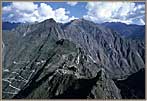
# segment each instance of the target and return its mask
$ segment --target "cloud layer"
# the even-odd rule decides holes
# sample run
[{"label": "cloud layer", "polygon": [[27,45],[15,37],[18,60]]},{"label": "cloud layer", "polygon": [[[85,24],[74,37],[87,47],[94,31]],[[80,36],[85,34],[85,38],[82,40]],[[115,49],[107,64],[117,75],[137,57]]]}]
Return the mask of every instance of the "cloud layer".
[{"label": "cloud layer", "polygon": [[[65,23],[71,21],[69,20],[78,19],[75,17],[78,12],[79,12],[83,9],[85,10],[84,15],[78,15],[80,16],[88,20],[89,20],[93,21],[97,23],[110,22],[121,22],[129,24],[135,24],[144,25],[145,23],[145,4],[143,3],[125,2],[87,2],[86,7],[83,2],[66,2],[62,8],[58,8],[54,9],[49,4],[43,3],[36,3],[38,4],[31,2],[12,2],[11,4],[3,7],[2,10],[3,14],[1,15],[3,16],[2,19],[3,21],[16,22],[33,22],[37,21],[40,22],[46,19],[52,18],[58,22],[60,22]],[[70,5],[72,9],[78,3],[79,10],[71,12],[71,10],[70,8],[66,9],[65,8],[66,5]],[[85,8],[81,8],[83,7],[83,4],[85,7]],[[71,14],[75,14],[75,15],[71,15]]]},{"label": "cloud layer", "polygon": [[83,16],[84,18],[98,23],[107,22],[121,22],[129,24],[141,24],[139,25],[145,24],[145,5],[143,4],[136,5],[136,3],[132,2],[88,2],[86,6],[87,11],[88,10],[87,14]]},{"label": "cloud layer", "polygon": [[68,5],[73,6],[77,5],[79,3],[74,1],[72,2],[67,2]]},{"label": "cloud layer", "polygon": [[40,3],[40,5],[36,4],[35,4],[32,2],[13,2],[11,5],[3,7],[2,9],[3,13],[3,21],[18,22],[31,22],[40,21],[38,22],[45,20],[45,19],[54,18],[57,22],[61,22],[64,23],[69,21],[75,18],[74,16],[70,17],[69,16],[70,11],[65,10],[65,8],[63,8],[53,9],[51,6],[44,3]]}]

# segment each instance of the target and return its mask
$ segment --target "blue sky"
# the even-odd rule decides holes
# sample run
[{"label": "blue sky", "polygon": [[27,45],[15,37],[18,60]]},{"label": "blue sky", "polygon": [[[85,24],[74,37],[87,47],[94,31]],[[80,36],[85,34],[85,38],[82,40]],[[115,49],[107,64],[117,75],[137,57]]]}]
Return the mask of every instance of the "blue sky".
[{"label": "blue sky", "polygon": [[[52,7],[54,8],[52,9],[64,8],[68,10],[70,10],[70,15],[69,13],[70,16],[74,15],[76,17],[81,18],[83,14],[84,15],[85,15],[87,10],[85,9],[86,3],[86,2],[81,3],[81,2],[78,3],[74,6],[72,6],[68,4],[65,2],[53,2],[47,3],[46,1],[46,4],[48,4]],[[35,2],[37,3],[35,4],[41,4],[39,3]],[[44,1],[43,3],[45,3]],[[80,11],[79,12],[79,10],[80,10]]]},{"label": "blue sky", "polygon": [[16,22],[33,22],[37,21],[40,22],[46,19],[53,18],[58,22],[65,23],[70,21],[71,20],[81,18],[92,21],[96,23],[113,22],[122,22],[128,24],[133,24],[144,25],[145,23],[145,3],[143,2],[102,2],[98,1],[100,2],[3,2],[2,5],[2,19],[3,21]]}]

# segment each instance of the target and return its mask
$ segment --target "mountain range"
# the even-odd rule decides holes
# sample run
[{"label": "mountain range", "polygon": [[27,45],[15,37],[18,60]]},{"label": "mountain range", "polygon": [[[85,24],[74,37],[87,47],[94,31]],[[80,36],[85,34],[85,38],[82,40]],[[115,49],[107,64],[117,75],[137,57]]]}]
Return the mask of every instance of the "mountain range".
[{"label": "mountain range", "polygon": [[[140,70],[144,71],[145,65],[145,43],[143,39],[141,40],[136,37],[136,32],[134,38],[132,29],[134,28],[133,25],[130,29],[130,26],[117,28],[108,24],[102,24],[100,25],[84,19],[76,19],[64,24],[58,23],[52,19],[48,19],[42,22],[31,24],[21,24],[14,28],[9,30],[3,30],[2,34],[3,48],[3,68],[2,81],[3,85],[2,88],[3,98],[6,99],[17,98],[22,99],[45,99],[49,98],[58,99],[118,99],[126,98],[127,99],[131,98],[144,99],[145,97],[145,89],[139,88],[140,86],[144,88],[144,75],[139,74],[146,74]],[[129,82],[135,82],[138,80],[138,76],[142,78],[140,85],[131,86],[132,84]],[[140,29],[143,27],[135,27],[135,29],[139,31],[137,34],[144,34],[145,29]],[[126,31],[122,32],[121,28],[125,30],[129,30],[130,34]],[[133,37],[133,40],[127,37]],[[138,89],[136,89],[136,86],[139,86]],[[138,92],[140,93],[133,93]]]},{"label": "mountain range", "polygon": [[16,23],[6,22],[2,22],[2,30],[10,30],[19,26],[21,23]]},{"label": "mountain range", "polygon": [[124,38],[134,39],[132,40],[136,39],[134,40],[138,39],[141,40],[145,40],[145,32],[144,28],[145,30],[145,25],[138,25],[132,24],[128,25],[124,23],[116,22],[108,22],[100,24],[106,27],[110,28],[117,31],[117,32],[121,34],[121,36],[126,37]]},{"label": "mountain range", "polygon": [[[112,29],[116,31],[123,37],[130,39],[137,40],[135,39],[139,40],[137,39],[141,40],[145,40],[145,32],[144,28],[145,30],[145,25],[139,25],[131,24],[127,24],[119,22],[107,22],[99,24],[97,24],[101,26],[101,25],[108,28]],[[26,24],[24,23],[15,23],[7,22],[3,22],[2,25],[3,25],[2,29],[5,30],[12,30],[12,29],[17,27],[21,24]],[[29,24],[28,22],[27,24]]]}]

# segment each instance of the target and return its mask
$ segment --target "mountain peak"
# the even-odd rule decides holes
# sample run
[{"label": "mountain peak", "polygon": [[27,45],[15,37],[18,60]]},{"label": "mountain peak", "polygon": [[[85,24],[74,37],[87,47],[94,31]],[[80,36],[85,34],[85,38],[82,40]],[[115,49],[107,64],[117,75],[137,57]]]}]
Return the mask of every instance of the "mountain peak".
[{"label": "mountain peak", "polygon": [[47,19],[41,22],[40,25],[46,27],[44,28],[49,28],[55,26],[53,27],[57,26],[57,25],[56,21],[52,18],[48,19]]},{"label": "mountain peak", "polygon": [[48,19],[47,19],[42,22],[44,23],[56,23],[56,21],[52,18]]},{"label": "mountain peak", "polygon": [[77,23],[81,22],[81,19],[75,19],[70,21],[72,22],[70,23]]},{"label": "mountain peak", "polygon": [[88,22],[90,21],[83,19],[85,18],[81,18],[77,19],[71,20],[72,24],[73,22],[76,23],[83,22],[84,21],[88,21]]},{"label": "mountain peak", "polygon": [[89,24],[87,25],[91,24],[90,25],[96,24],[94,22],[86,20],[83,18],[79,18],[81,19],[76,19],[72,20],[64,25],[71,25],[69,24],[74,25],[84,25],[82,24],[86,25]]}]

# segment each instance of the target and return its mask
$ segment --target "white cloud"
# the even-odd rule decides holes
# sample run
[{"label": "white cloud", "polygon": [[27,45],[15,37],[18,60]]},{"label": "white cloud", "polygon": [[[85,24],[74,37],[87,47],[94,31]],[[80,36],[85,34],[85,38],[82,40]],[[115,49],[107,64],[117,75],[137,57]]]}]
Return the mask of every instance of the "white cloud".
[{"label": "white cloud", "polygon": [[51,6],[44,3],[41,3],[39,9],[38,7],[38,12],[40,16],[44,16],[44,17],[48,16],[52,16],[50,17],[54,16],[54,12]]},{"label": "white cloud", "polygon": [[3,15],[2,19],[4,20],[2,21],[18,22],[32,22],[39,21],[39,22],[44,20],[47,19],[52,18],[58,22],[60,22],[64,23],[70,21],[70,20],[75,18],[74,16],[70,17],[69,16],[70,12],[68,11],[64,8],[53,9],[51,6],[44,3],[41,3],[40,6],[37,4],[32,3],[34,2],[13,2],[13,3],[7,6],[4,6],[2,9]]},{"label": "white cloud", "polygon": [[[107,22],[121,22],[129,24],[137,24],[141,24],[141,25],[145,23],[145,5],[143,4],[139,4],[137,5],[133,2],[88,2],[86,6],[87,11],[88,10],[87,14],[83,16],[84,18],[98,23]],[[136,20],[138,20],[137,23],[136,22]]]},{"label": "white cloud", "polygon": [[68,5],[73,6],[77,5],[79,3],[77,2],[71,1],[73,2],[67,2]]},{"label": "white cloud", "polygon": [[67,13],[64,8],[60,8],[56,10],[55,11],[55,18],[57,18],[57,20],[63,22],[61,21],[65,21],[69,19],[70,18],[66,15]]},{"label": "white cloud", "polygon": [[21,11],[30,11],[31,12],[35,10],[36,8],[37,10],[38,5],[37,5],[32,2],[13,2],[12,4],[12,8],[15,9],[19,9]]}]

